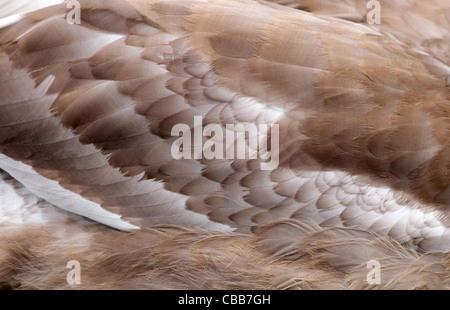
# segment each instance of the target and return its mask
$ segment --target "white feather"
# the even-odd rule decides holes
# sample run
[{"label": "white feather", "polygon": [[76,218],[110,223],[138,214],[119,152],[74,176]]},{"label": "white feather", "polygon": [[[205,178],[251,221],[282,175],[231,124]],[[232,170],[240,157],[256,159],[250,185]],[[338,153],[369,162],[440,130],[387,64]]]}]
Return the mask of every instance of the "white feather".
[{"label": "white feather", "polygon": [[[105,210],[98,204],[85,199],[79,195],[75,193],[65,189],[55,181],[48,179],[37,173],[29,166],[23,163],[2,155],[0,155],[0,168],[8,172],[14,178],[21,181],[29,191],[55,205],[65,210],[87,217],[104,224],[122,230],[131,230],[140,228],[125,221],[118,215]],[[0,205],[1,214],[8,211],[3,205]],[[18,207],[22,204],[19,200],[11,204]],[[17,200],[17,197],[13,199]]]}]

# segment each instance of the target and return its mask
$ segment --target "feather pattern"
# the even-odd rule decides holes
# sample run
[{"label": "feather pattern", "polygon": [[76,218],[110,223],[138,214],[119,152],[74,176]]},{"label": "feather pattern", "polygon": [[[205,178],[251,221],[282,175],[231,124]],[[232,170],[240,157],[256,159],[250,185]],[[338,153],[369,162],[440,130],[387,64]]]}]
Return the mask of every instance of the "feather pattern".
[{"label": "feather pattern", "polygon": [[[309,255],[300,250],[313,242],[310,254],[334,240],[338,243],[330,255],[318,254],[317,265],[322,259],[335,268],[335,273],[355,271],[348,279],[350,288],[364,286],[355,278],[370,251],[359,252],[360,247],[380,247],[379,258],[391,250],[408,252],[403,257],[402,266],[412,266],[419,260],[440,259],[437,253],[420,259],[418,252],[450,251],[450,177],[450,95],[447,81],[450,74],[448,5],[411,0],[383,3],[383,22],[379,25],[365,24],[366,8],[356,1],[325,1],[187,0],[106,0],[101,1],[81,1],[81,24],[68,24],[66,4],[51,6],[5,21],[0,35],[0,167],[40,197],[61,208],[124,231],[139,229],[149,236],[162,225],[175,225],[217,238],[237,238],[243,244],[255,241],[270,255],[302,261]],[[228,158],[229,144],[219,151],[221,158],[196,158],[200,151],[192,144],[193,159],[175,159],[171,151],[178,138],[171,133],[176,124],[185,124],[192,137],[209,128],[227,134],[229,125],[279,125],[279,163],[273,170],[263,170],[264,159],[248,157],[257,149],[250,147],[245,151],[246,158]],[[75,205],[63,197],[63,192],[70,193],[93,208]],[[278,279],[276,287],[296,287],[288,279]],[[165,236],[179,236],[178,229],[163,228]],[[242,131],[239,136],[250,145],[253,136]],[[43,186],[31,181],[30,174],[42,177]],[[399,9],[406,9],[400,19],[394,17]],[[200,136],[201,143],[208,143],[212,137]],[[50,184],[56,184],[62,191],[50,189]],[[262,134],[259,139],[276,137]],[[351,239],[351,245],[340,246]]]}]

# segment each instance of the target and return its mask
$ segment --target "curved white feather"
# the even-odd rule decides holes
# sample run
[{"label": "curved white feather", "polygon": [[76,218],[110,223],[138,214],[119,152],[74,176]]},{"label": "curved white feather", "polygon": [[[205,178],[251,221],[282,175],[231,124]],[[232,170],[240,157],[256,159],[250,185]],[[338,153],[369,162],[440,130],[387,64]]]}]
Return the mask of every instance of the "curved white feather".
[{"label": "curved white feather", "polygon": [[[55,181],[48,179],[37,173],[29,166],[0,154],[0,168],[8,172],[13,177],[21,182],[29,191],[51,203],[65,210],[87,217],[96,221],[115,228],[123,230],[131,230],[140,228],[121,219],[119,215],[113,213],[105,210],[100,205],[86,199],[77,194],[63,188]],[[5,213],[9,205],[0,205],[0,214]]]}]

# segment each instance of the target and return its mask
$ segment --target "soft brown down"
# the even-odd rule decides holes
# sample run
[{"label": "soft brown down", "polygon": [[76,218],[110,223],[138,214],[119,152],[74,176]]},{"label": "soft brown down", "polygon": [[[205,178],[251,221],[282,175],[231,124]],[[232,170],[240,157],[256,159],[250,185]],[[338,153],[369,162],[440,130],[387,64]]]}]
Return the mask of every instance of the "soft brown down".
[{"label": "soft brown down", "polygon": [[[286,220],[260,226],[253,235],[212,232],[192,227],[164,226],[127,233],[107,229],[99,224],[93,224],[75,216],[65,223],[51,224],[44,227],[31,225],[25,230],[2,227],[2,236],[0,256],[0,289],[211,289],[405,289],[449,289],[450,253],[420,254],[388,238],[383,238],[361,230],[345,228],[331,228],[323,230],[316,225],[292,220]],[[382,266],[381,284],[369,285],[366,279],[368,273],[367,262],[374,259],[378,260]],[[81,285],[69,285],[66,280],[69,269],[65,267],[69,260],[79,260],[81,267]]]},{"label": "soft brown down", "polygon": [[[332,218],[325,218],[320,211],[329,209],[327,194],[321,190],[311,206],[298,207],[312,191],[308,184],[297,188],[289,179],[304,176],[310,171],[339,170],[358,177],[365,184],[385,185],[402,194],[398,201],[413,201],[427,210],[440,210],[444,224],[449,226],[450,204],[450,67],[449,49],[450,5],[448,1],[395,0],[383,5],[382,24],[369,27],[365,22],[366,7],[359,1],[291,1],[263,1],[241,0],[107,0],[82,1],[81,25],[70,25],[65,21],[65,4],[30,13],[23,21],[0,31],[0,153],[32,166],[37,172],[143,228],[137,232],[121,232],[96,224],[70,222],[38,227],[3,227],[0,243],[0,286],[18,288],[67,288],[65,279],[67,256],[80,261],[84,267],[82,288],[303,288],[448,288],[450,261],[449,253],[422,253],[443,241],[421,239],[401,244],[398,230],[363,229],[358,221],[358,212],[351,208]],[[205,124],[264,123],[274,121],[270,111],[255,110],[250,101],[241,98],[250,98],[272,109],[285,111],[281,119],[275,121],[280,125],[280,166],[272,171],[260,171],[259,160],[174,160],[170,155],[172,127],[178,123],[192,124],[194,115],[202,115]],[[366,283],[367,261],[377,259],[385,268],[383,284],[371,287]],[[98,48],[105,34],[120,34],[124,37]],[[233,234],[216,231],[218,223],[237,229]],[[184,208],[207,219],[185,216]],[[43,94],[49,75],[55,76],[48,90]]]}]

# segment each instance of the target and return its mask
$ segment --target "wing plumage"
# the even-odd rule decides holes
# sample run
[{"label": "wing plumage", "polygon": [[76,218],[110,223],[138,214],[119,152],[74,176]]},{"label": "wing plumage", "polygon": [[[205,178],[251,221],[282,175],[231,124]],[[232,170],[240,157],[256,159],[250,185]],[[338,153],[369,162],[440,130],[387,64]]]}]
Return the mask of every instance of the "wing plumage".
[{"label": "wing plumage", "polygon": [[[328,1],[270,1],[284,6],[264,1],[238,0],[183,1],[167,0],[106,0],[102,1],[81,1],[81,24],[69,24],[66,19],[68,8],[62,4],[29,13],[0,28],[0,129],[0,166],[36,194],[57,206],[122,230],[154,228],[159,225],[177,225],[223,233],[233,231],[249,238],[280,222],[310,223],[322,238],[330,228],[334,235],[345,231],[358,237],[365,230],[423,251],[446,251],[450,249],[448,218],[450,211],[450,96],[447,81],[450,76],[448,18],[449,7],[446,3],[436,10],[432,4],[412,0],[396,1],[385,4],[381,25],[365,24],[366,7],[353,1],[339,1],[330,6]],[[175,159],[170,151],[178,136],[172,136],[172,127],[186,123],[193,135],[211,124],[226,132],[228,125],[279,125],[279,164],[274,170],[261,170],[262,159]],[[89,204],[93,209],[68,203],[63,192]],[[276,240],[285,234],[278,224],[269,234]],[[398,9],[406,9],[399,19],[393,15]],[[31,182],[30,173],[40,177],[39,182]],[[292,236],[303,237],[296,228]],[[200,127],[195,121],[196,116],[202,119]]]}]

